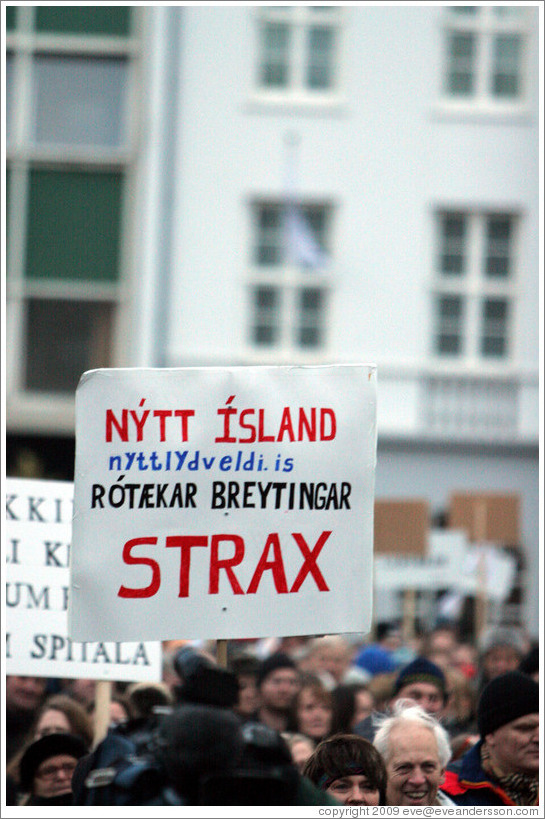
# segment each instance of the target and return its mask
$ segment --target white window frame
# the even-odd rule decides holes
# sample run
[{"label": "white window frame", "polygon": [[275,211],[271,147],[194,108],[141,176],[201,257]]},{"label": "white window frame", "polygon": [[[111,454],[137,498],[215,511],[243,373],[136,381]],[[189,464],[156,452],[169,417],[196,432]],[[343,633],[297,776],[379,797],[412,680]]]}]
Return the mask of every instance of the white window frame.
[{"label": "white window frame", "polygon": [[[504,374],[513,367],[517,352],[515,345],[515,332],[518,304],[518,282],[517,271],[520,249],[521,218],[518,211],[504,208],[465,209],[458,207],[443,207],[435,209],[434,218],[434,254],[431,293],[431,362],[441,370],[465,371],[469,368],[481,372]],[[452,214],[461,215],[466,219],[466,238],[464,246],[465,273],[460,275],[447,275],[441,271],[439,262],[443,245],[440,225],[443,216]],[[485,267],[488,219],[495,217],[509,217],[512,233],[509,250],[510,275],[504,278],[486,276]],[[440,353],[437,349],[437,340],[441,326],[438,320],[438,306],[440,297],[449,295],[461,297],[465,306],[461,337],[461,350],[455,354]],[[483,309],[486,301],[495,298],[508,301],[509,311],[505,336],[506,354],[502,356],[487,356],[480,351],[484,333]]]},{"label": "white window frame", "polygon": [[[436,106],[436,112],[450,114],[470,114],[505,116],[524,115],[530,113],[530,62],[535,37],[537,33],[537,8],[519,6],[520,15],[502,17],[495,14],[495,10],[498,6],[477,5],[478,13],[464,18],[463,14],[455,13],[452,5],[444,8],[441,14],[441,32],[442,48],[439,97]],[[520,75],[520,90],[516,97],[504,97],[493,94],[491,86],[494,64],[494,44],[495,36],[502,35],[517,35],[521,37]],[[448,49],[450,34],[474,34],[476,41],[476,47],[474,77],[474,92],[469,95],[452,95],[447,88],[450,65]]]},{"label": "white window frame", "polygon": [[[246,283],[247,310],[246,355],[249,360],[266,363],[295,361],[309,363],[321,361],[328,348],[329,340],[328,334],[333,280],[330,266],[325,270],[309,270],[286,261],[273,265],[260,265],[255,262],[255,250],[258,240],[258,221],[256,217],[259,207],[286,205],[282,200],[266,198],[256,198],[249,204],[252,218],[249,234],[251,243],[251,262]],[[256,308],[254,300],[254,290],[260,286],[274,288],[280,296],[278,323],[278,339],[272,344],[257,344],[252,337],[255,322]],[[314,347],[301,346],[297,341],[297,334],[303,324],[302,312],[297,303],[300,293],[304,288],[317,289],[322,293],[324,299],[321,324],[322,342]],[[305,201],[302,206],[320,207],[328,211],[323,240],[329,256],[334,208],[330,201]]]},{"label": "white window frame", "polygon": [[[6,161],[10,171],[10,243],[6,261],[9,269],[6,279],[6,395],[10,431],[33,430],[56,433],[72,433],[74,425],[74,396],[69,394],[28,390],[25,385],[26,327],[26,305],[29,298],[64,299],[80,302],[106,302],[112,305],[114,314],[112,328],[112,361],[119,366],[125,360],[128,343],[122,332],[128,305],[129,269],[128,265],[129,221],[125,212],[122,229],[119,280],[113,283],[67,281],[62,279],[38,281],[26,278],[24,252],[26,241],[28,177],[32,169],[42,168],[60,171],[80,168],[112,170],[123,169],[126,187],[130,188],[137,170],[137,121],[141,101],[139,96],[141,43],[145,15],[137,8],[133,10],[133,31],[128,36],[94,35],[39,32],[34,28],[35,6],[17,6],[18,26],[6,34],[6,52],[13,55],[13,96],[17,99],[9,142],[6,146]],[[127,143],[118,147],[37,144],[32,141],[32,66],[34,57],[41,54],[127,58],[128,65]]]},{"label": "white window frame", "polygon": [[[250,102],[273,107],[284,106],[322,109],[331,107],[335,110],[344,103],[342,92],[343,44],[346,9],[338,6],[300,6],[262,6],[255,10],[255,52],[253,86],[250,93]],[[281,88],[268,87],[261,84],[259,77],[263,58],[261,36],[261,26],[267,23],[285,23],[290,27],[291,37],[290,50],[288,56],[288,70],[291,74],[286,85]],[[335,33],[332,56],[333,81],[331,87],[324,89],[312,89],[307,86],[305,77],[308,61],[307,35],[311,25],[324,25],[332,28]]]}]

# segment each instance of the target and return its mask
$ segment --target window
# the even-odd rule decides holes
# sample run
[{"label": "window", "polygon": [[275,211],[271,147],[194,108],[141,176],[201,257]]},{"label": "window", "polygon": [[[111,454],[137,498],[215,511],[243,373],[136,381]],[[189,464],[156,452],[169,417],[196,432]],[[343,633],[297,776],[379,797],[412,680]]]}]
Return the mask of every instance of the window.
[{"label": "window", "polygon": [[521,6],[481,6],[448,6],[444,13],[444,71],[443,96],[451,102],[463,102],[475,105],[492,104],[496,107],[521,102],[527,97],[526,66],[527,62],[532,8]]},{"label": "window", "polygon": [[13,7],[7,30],[7,232],[8,308],[13,394],[36,401],[45,396],[72,399],[80,376],[87,369],[115,365],[115,339],[123,288],[125,201],[134,154],[130,104],[134,97],[136,47],[135,10],[125,6],[24,6]]},{"label": "window", "polygon": [[277,6],[273,7],[261,7],[257,13],[258,29],[258,48],[257,85],[261,92],[276,92],[289,97],[329,95],[338,91],[338,69],[341,11],[340,7],[316,6]]},{"label": "window", "polygon": [[119,58],[41,54],[36,56],[33,67],[33,95],[31,141],[37,145],[81,145],[119,147],[125,145],[127,132],[126,90],[128,86],[128,60]]},{"label": "window", "polygon": [[27,303],[27,354],[25,366],[24,386],[28,391],[43,392],[62,392],[72,390],[85,370],[105,365],[110,362],[111,332],[112,323],[111,318],[112,305],[108,303],[85,301],[30,298]]},{"label": "window", "polygon": [[331,218],[331,206],[323,204],[297,206],[295,215],[291,204],[268,202],[255,202],[252,208],[254,242],[251,254],[252,270],[250,285],[250,342],[256,349],[276,351],[316,351],[324,348],[329,286],[329,268],[327,250]]},{"label": "window", "polygon": [[514,303],[517,215],[508,213],[438,212],[436,216],[436,256],[434,276],[433,311],[434,340],[433,349],[435,355],[465,362],[476,361],[505,361],[510,359]]}]

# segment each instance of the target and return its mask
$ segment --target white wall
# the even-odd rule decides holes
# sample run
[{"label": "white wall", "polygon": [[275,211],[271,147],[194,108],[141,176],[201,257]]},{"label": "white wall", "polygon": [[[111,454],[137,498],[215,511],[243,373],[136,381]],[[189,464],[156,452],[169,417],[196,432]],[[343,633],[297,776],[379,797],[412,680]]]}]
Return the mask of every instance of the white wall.
[{"label": "white wall", "polygon": [[520,208],[526,216],[517,354],[520,366],[535,367],[538,329],[537,293],[538,179],[537,111],[509,125],[492,120],[446,118],[438,113],[442,7],[346,7],[345,78],[344,103],[321,113],[271,109],[255,104],[252,81],[254,70],[254,7],[193,7],[184,7],[181,62],[182,89],[179,116],[179,186],[173,225],[175,249],[171,297],[169,359],[173,364],[237,360],[244,351],[247,315],[244,282],[250,251],[248,201],[251,196],[282,191],[285,133],[294,130],[300,134],[299,186],[303,196],[325,196],[338,205],[333,230],[336,281],[329,344],[323,359],[419,363],[428,357],[430,330],[428,280],[431,270],[431,210],[434,205],[507,206]]}]

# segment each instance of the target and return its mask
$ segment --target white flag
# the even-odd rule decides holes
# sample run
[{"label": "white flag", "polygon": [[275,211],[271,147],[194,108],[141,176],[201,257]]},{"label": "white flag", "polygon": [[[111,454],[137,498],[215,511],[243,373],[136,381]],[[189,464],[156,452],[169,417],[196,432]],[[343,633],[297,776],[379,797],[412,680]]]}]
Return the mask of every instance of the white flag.
[{"label": "white flag", "polygon": [[288,201],[286,217],[288,259],[290,263],[314,269],[320,269],[326,267],[327,257],[316,239],[312,228],[299,206],[292,201]]}]

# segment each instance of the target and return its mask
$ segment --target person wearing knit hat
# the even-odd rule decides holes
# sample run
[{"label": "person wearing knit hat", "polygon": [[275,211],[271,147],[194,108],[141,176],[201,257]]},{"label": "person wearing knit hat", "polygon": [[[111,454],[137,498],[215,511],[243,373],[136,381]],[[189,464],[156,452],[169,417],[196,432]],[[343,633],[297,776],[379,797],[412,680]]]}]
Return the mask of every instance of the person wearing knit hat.
[{"label": "person wearing knit hat", "polygon": [[446,678],[441,668],[434,663],[424,657],[418,657],[400,670],[396,679],[391,704],[402,699],[411,700],[422,706],[425,711],[438,719],[443,716],[448,699]]},{"label": "person wearing knit hat", "polygon": [[457,805],[487,805],[529,806],[538,804],[539,748],[539,684],[527,675],[516,670],[495,677],[485,686],[478,703],[477,716],[480,739],[448,772],[443,788]]},{"label": "person wearing knit hat", "polygon": [[257,675],[257,684],[260,702],[257,712],[253,716],[253,720],[259,721],[278,732],[287,731],[289,723],[293,705],[301,683],[301,676],[296,664],[288,654],[276,652],[265,659],[262,663]]},{"label": "person wearing knit hat", "polygon": [[[448,696],[446,678],[441,668],[431,661],[424,657],[416,657],[413,661],[401,668],[395,680],[392,696],[388,704],[389,712],[397,701],[408,700],[421,706],[423,710],[439,721],[443,718],[448,702]],[[354,726],[354,733],[373,742],[376,731],[376,724],[381,718],[381,713],[374,712],[369,716],[365,718]]]},{"label": "person wearing knit hat", "polygon": [[489,681],[498,675],[518,669],[519,664],[527,650],[527,645],[518,629],[504,626],[493,626],[486,629],[479,641],[479,654],[477,678],[477,688],[479,695]]},{"label": "person wearing knit hat", "polygon": [[80,737],[66,733],[55,733],[46,735],[30,744],[23,753],[20,763],[20,780],[21,790],[28,795],[20,804],[49,806],[72,805],[72,776],[79,759],[88,753],[86,746]]}]

